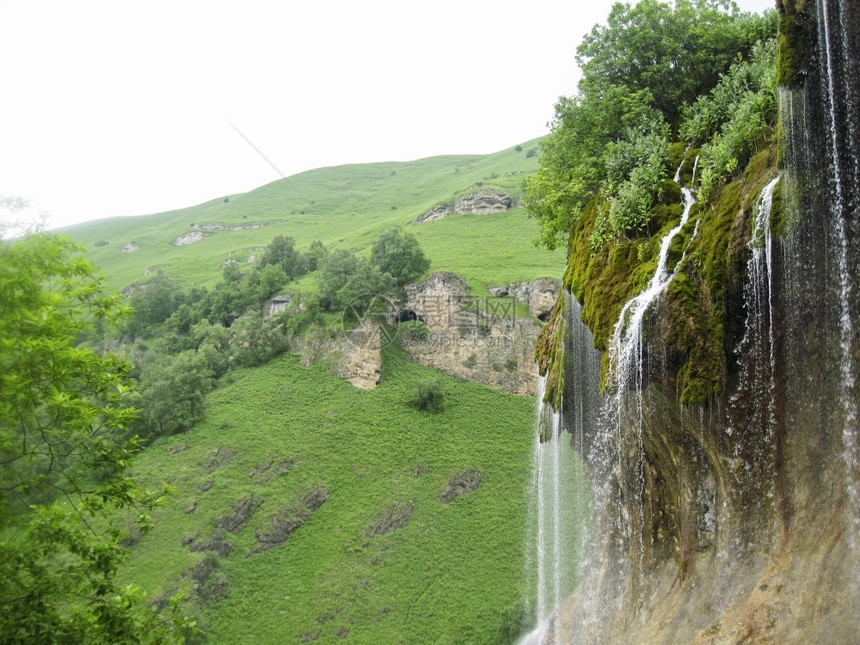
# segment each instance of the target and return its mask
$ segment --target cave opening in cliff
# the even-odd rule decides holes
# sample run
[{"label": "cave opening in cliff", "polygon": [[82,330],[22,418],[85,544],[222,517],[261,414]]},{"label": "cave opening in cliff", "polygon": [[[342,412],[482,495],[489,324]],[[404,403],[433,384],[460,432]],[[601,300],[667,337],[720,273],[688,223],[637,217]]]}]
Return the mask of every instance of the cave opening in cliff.
[{"label": "cave opening in cliff", "polygon": [[426,320],[421,316],[413,310],[407,309],[400,312],[398,316],[398,322],[408,322],[415,321],[426,322]]}]

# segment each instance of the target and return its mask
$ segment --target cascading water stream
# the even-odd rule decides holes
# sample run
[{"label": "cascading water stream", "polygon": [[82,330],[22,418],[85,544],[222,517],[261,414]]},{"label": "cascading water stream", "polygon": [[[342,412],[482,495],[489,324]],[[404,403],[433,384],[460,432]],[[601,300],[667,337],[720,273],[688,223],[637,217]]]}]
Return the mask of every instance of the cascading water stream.
[{"label": "cascading water stream", "polygon": [[[842,33],[838,39],[831,32],[831,23],[844,29],[843,13],[835,17],[828,0],[820,0],[818,7],[819,40],[824,45],[822,61],[826,85],[826,99],[827,128],[830,141],[829,159],[832,187],[831,196],[832,226],[838,271],[840,316],[839,320],[841,360],[839,364],[843,385],[839,398],[844,417],[842,436],[845,448],[846,467],[849,474],[856,473],[860,467],[858,451],[858,407],[854,393],[856,382],[853,359],[855,334],[851,308],[854,289],[852,276],[848,262],[849,246],[846,221],[851,211],[850,202],[858,199],[857,191],[860,187],[857,177],[844,177],[840,152],[844,145],[850,153],[856,155],[855,130],[851,118],[842,118],[839,103],[839,85],[851,80],[844,78],[848,73],[840,66],[847,65],[850,58],[847,54],[848,34]],[[854,549],[858,548],[857,540],[860,533],[860,489],[855,481],[849,481],[847,490],[852,514],[852,528],[849,538]],[[850,104],[844,109],[850,116],[857,107]],[[853,166],[856,174],[858,165],[856,159]],[[833,44],[836,38],[842,47]],[[847,140],[840,141],[840,135]]]},{"label": "cascading water stream", "polygon": [[562,480],[561,475],[562,444],[560,440],[561,412],[555,410],[543,400],[546,386],[546,376],[539,376],[537,398],[537,422],[539,430],[546,429],[547,442],[540,442],[541,431],[536,433],[533,457],[533,478],[537,496],[536,518],[537,522],[537,568],[535,613],[539,622],[544,621],[561,599],[562,585],[563,537],[561,533]]},{"label": "cascading water stream", "polygon": [[[669,252],[673,239],[688,221],[691,209],[695,202],[693,192],[687,188],[683,188],[684,206],[679,224],[668,232],[662,240],[656,270],[646,289],[626,303],[622,310],[614,329],[610,345],[610,371],[615,385],[622,391],[627,390],[630,384],[628,380],[631,376],[641,376],[641,329],[643,317],[651,304],[659,297],[674,277],[675,272],[669,273],[667,268]],[[634,387],[642,383],[633,383]]]},{"label": "cascading water stream", "polygon": [[[680,222],[662,238],[655,272],[644,291],[634,297],[623,307],[609,343],[609,389],[612,394],[607,401],[608,408],[605,412],[606,431],[611,433],[612,437],[607,437],[607,453],[604,459],[615,459],[618,463],[618,473],[623,470],[622,462],[626,457],[623,451],[609,447],[613,444],[620,445],[623,435],[628,431],[625,426],[632,421],[632,427],[637,443],[637,454],[634,481],[627,481],[634,488],[627,491],[641,501],[633,507],[639,510],[635,517],[623,517],[622,534],[635,537],[639,553],[635,578],[641,581],[644,576],[644,513],[642,502],[645,486],[645,475],[643,435],[644,415],[642,391],[644,383],[644,365],[642,327],[645,314],[651,306],[662,294],[675,276],[680,260],[670,273],[668,266],[670,249],[674,239],[687,223],[695,200],[693,190],[682,187],[683,209]],[[680,166],[675,176],[676,183],[680,183],[681,171]],[[693,172],[694,179],[698,157]],[[631,397],[626,396],[631,392],[635,394]],[[624,507],[619,499],[619,508]]]},{"label": "cascading water stream", "polygon": [[[600,354],[593,346],[593,336],[585,324],[580,321],[581,305],[568,293],[563,292],[567,333],[565,378],[573,384],[562,412],[543,401],[546,388],[546,377],[540,376],[538,381],[536,425],[532,473],[534,535],[527,558],[533,602],[531,614],[537,627],[519,642],[523,645],[546,645],[556,642],[551,618],[559,605],[574,589],[581,576],[589,548],[590,522],[590,494],[582,465],[586,436],[593,436],[602,405],[599,387],[600,369]],[[542,434],[547,438],[544,442],[539,441]]]}]

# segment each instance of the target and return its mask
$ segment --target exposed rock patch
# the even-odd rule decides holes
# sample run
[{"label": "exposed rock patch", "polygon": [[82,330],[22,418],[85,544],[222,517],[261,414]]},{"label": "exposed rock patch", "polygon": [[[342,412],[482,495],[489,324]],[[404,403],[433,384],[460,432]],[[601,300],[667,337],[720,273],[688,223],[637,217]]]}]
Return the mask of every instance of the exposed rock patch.
[{"label": "exposed rock patch", "polygon": [[201,465],[205,473],[210,473],[219,467],[225,464],[235,456],[236,454],[220,447],[213,450],[215,451],[199,463]]},{"label": "exposed rock patch", "polygon": [[231,544],[227,541],[222,528],[217,528],[208,541],[199,542],[194,538],[185,538],[182,543],[188,546],[190,551],[194,552],[209,551],[217,553],[220,557],[225,558],[230,554],[233,548]]},{"label": "exposed rock patch", "polygon": [[173,245],[178,246],[184,246],[196,243],[202,240],[206,235],[199,231],[194,231],[183,235],[179,237],[174,240]]},{"label": "exposed rock patch", "polygon": [[351,331],[340,341],[343,353],[335,372],[348,380],[356,387],[367,390],[375,389],[382,377],[381,336],[383,332],[379,324],[372,320],[368,319],[363,321],[359,327]]},{"label": "exposed rock patch", "polygon": [[415,221],[416,224],[442,219],[451,213],[451,207],[447,205],[441,204],[434,207],[422,215],[418,217]]},{"label": "exposed rock patch", "polygon": [[259,553],[281,545],[286,541],[290,534],[304,524],[323,504],[326,500],[328,495],[328,489],[324,487],[316,487],[305,494],[303,498],[290,505],[285,506],[278,514],[272,516],[273,530],[268,533],[256,532],[259,545],[254,552]]},{"label": "exposed rock patch", "polygon": [[192,589],[197,596],[199,601],[214,604],[219,602],[229,596],[229,586],[225,576],[219,573],[219,561],[211,554],[199,562],[189,571],[184,572],[182,576],[190,576],[193,582]]},{"label": "exposed rock patch", "polygon": [[473,469],[469,469],[453,476],[446,487],[440,495],[440,501],[445,504],[448,504],[455,499],[465,494],[475,491],[481,483],[483,476],[481,472]]},{"label": "exposed rock patch", "polygon": [[241,499],[234,507],[231,514],[225,517],[219,522],[218,526],[232,533],[237,533],[243,529],[256,509],[263,504],[264,499],[250,496]]},{"label": "exposed rock patch", "polygon": [[[485,215],[505,212],[514,205],[514,200],[504,192],[496,190],[484,189],[462,196],[455,200],[454,205],[438,204],[415,220],[416,224],[442,219],[452,213]],[[477,187],[479,184],[472,187]]]},{"label": "exposed rock patch", "polygon": [[135,242],[130,242],[122,246],[122,252],[127,253],[137,252],[140,248]]},{"label": "exposed rock patch", "polygon": [[403,504],[399,503],[394,504],[388,508],[385,515],[381,518],[373,523],[366,531],[366,537],[371,538],[380,535],[386,534],[396,529],[403,528],[408,524],[415,505],[413,500]]},{"label": "exposed rock patch", "polygon": [[529,313],[544,322],[551,316],[560,287],[559,281],[549,278],[543,278],[530,282],[524,282],[512,283],[506,286],[489,288],[490,293],[496,297],[513,297],[520,303],[529,307]]},{"label": "exposed rock patch", "polygon": [[166,450],[167,454],[174,455],[182,452],[189,448],[189,446],[186,442],[172,446],[168,447]]},{"label": "exposed rock patch", "polygon": [[264,313],[264,318],[283,312],[288,308],[293,299],[293,294],[289,293],[278,295],[272,298],[266,303]]},{"label": "exposed rock patch", "polygon": [[480,191],[467,195],[462,196],[455,201],[453,210],[458,213],[469,214],[493,214],[503,212],[509,209],[513,204],[513,199],[508,195],[500,191],[488,190],[480,190]]}]

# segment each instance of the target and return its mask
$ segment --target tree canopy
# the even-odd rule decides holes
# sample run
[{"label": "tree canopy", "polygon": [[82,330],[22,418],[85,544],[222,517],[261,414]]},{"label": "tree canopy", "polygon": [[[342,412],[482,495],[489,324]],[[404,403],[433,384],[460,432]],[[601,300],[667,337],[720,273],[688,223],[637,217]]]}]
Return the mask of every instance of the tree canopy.
[{"label": "tree canopy", "polygon": [[125,554],[119,543],[124,534],[110,522],[118,509],[133,509],[144,529],[148,521],[145,513],[160,497],[141,490],[128,474],[129,459],[138,446],[126,433],[137,412],[126,405],[130,364],[113,354],[101,355],[76,345],[80,336],[98,322],[114,322],[126,311],[118,295],[104,295],[92,264],[80,255],[81,249],[64,238],[43,232],[0,244],[0,408],[0,633],[6,643],[179,642],[183,633],[177,623],[157,616],[134,587],[119,588],[113,577]]},{"label": "tree canopy", "polygon": [[381,235],[374,241],[371,251],[371,261],[379,268],[380,272],[390,274],[399,287],[420,277],[429,269],[430,261],[425,255],[416,237],[398,226],[388,230]]},{"label": "tree canopy", "polygon": [[[642,231],[657,196],[659,181],[667,175],[668,145],[691,113],[689,106],[711,91],[732,68],[754,56],[756,44],[776,36],[776,13],[772,11],[762,16],[739,12],[734,2],[726,0],[642,0],[634,5],[616,2],[605,25],[595,25],[577,48],[577,60],[583,72],[575,95],[558,100],[549,136],[542,141],[539,170],[527,180],[525,202],[528,212],[539,220],[541,229],[539,243],[551,249],[564,242],[574,220],[598,193],[606,197],[605,210],[593,238],[595,246],[623,235]],[[748,140],[758,135],[749,128],[743,134]]]}]

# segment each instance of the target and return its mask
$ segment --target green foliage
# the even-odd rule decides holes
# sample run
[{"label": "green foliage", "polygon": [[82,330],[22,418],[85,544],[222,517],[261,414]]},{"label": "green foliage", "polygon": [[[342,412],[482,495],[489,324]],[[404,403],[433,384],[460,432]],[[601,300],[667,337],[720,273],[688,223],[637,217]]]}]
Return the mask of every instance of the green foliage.
[{"label": "green foliage", "polygon": [[76,346],[77,338],[99,321],[112,322],[125,312],[117,295],[104,295],[92,263],[80,256],[81,248],[64,238],[39,232],[11,242],[0,242],[0,415],[0,630],[6,643],[144,643],[179,642],[187,625],[178,615],[158,617],[142,600],[136,587],[119,587],[114,576],[125,555],[119,543],[122,533],[109,523],[117,509],[133,508],[143,529],[150,525],[144,512],[158,502],[158,495],[145,493],[126,472],[137,444],[125,434],[137,411],[126,405],[130,365],[111,353],[103,356]]},{"label": "green foliage", "polygon": [[775,11],[764,17],[738,13],[736,5],[728,0],[677,0],[672,4],[658,0],[642,0],[634,4],[615,3],[605,25],[595,25],[577,49],[577,60],[584,74],[579,89],[586,94],[600,94],[613,86],[622,86],[633,92],[647,89],[652,94],[652,106],[662,112],[667,122],[673,123],[683,105],[696,99],[699,94],[712,87],[738,54],[745,55],[753,44],[767,33],[775,33],[776,21]]},{"label": "green foliage", "polygon": [[[524,566],[534,402],[448,376],[408,361],[391,345],[383,357],[386,377],[374,391],[361,391],[319,366],[303,367],[298,356],[287,354],[258,368],[234,371],[234,380],[207,395],[207,417],[184,434],[161,439],[141,453],[134,467],[146,483],[176,476],[177,495],[159,515],[159,524],[134,547],[121,575],[140,584],[150,596],[176,585],[191,598],[198,598],[190,574],[208,553],[189,550],[181,538],[198,535],[198,543],[208,540],[219,522],[242,497],[255,496],[265,501],[241,531],[224,534],[234,551],[220,562],[218,573],[229,585],[230,595],[217,604],[200,601],[201,618],[208,626],[211,643],[294,643],[317,634],[316,642],[335,643],[348,631],[347,641],[362,643],[432,643],[444,637],[452,642],[509,643],[521,620],[519,607],[525,592]],[[318,485],[330,491],[323,506],[279,547],[257,554],[257,534],[272,531],[272,516]],[[421,383],[439,381],[445,394],[445,409],[432,415],[406,404]],[[444,505],[439,498],[453,476],[469,468],[485,475],[478,489]],[[412,514],[405,526],[369,538],[367,531],[392,509],[412,504]],[[294,463],[278,475],[279,463]],[[585,480],[575,480],[587,498]],[[571,544],[580,544],[581,534],[571,536]],[[270,469],[249,477],[271,461]],[[587,520],[578,527],[588,535]],[[185,512],[196,501],[195,513]]]},{"label": "green foliage", "polygon": [[381,273],[387,273],[393,277],[396,284],[400,286],[419,278],[430,268],[430,261],[425,255],[416,237],[398,226],[386,231],[375,240],[371,248],[371,260]]},{"label": "green foliage", "polygon": [[607,208],[602,211],[589,241],[592,251],[596,251],[607,242],[631,234],[642,234],[648,225],[652,214],[651,210],[658,195],[661,180],[664,175],[669,146],[669,128],[659,115],[653,115],[653,121],[645,121],[636,127],[627,129],[623,138],[608,145],[605,154],[605,163],[607,175],[604,192],[608,197]]},{"label": "green foliage", "polygon": [[651,95],[649,90],[632,92],[621,86],[610,86],[600,94],[581,93],[574,98],[562,97],[556,106],[551,135],[541,141],[540,167],[536,173],[526,179],[525,204],[529,214],[537,218],[541,228],[540,244],[553,250],[566,238],[575,219],[608,178],[604,158],[608,143],[622,138],[625,132],[643,119],[652,120]]},{"label": "green foliage", "polygon": [[327,251],[321,240],[316,240],[312,242],[306,255],[307,259],[307,266],[309,273],[317,270],[319,266],[319,262],[325,257]]},{"label": "green foliage", "polygon": [[388,308],[387,298],[393,294],[395,289],[395,281],[389,273],[382,273],[378,266],[364,258],[358,258],[354,271],[338,291],[336,300],[339,305],[338,309],[345,309],[348,317],[365,316],[368,312],[370,307],[376,305]]},{"label": "green foliage", "polygon": [[596,25],[578,47],[577,58],[584,72],[575,97],[564,97],[558,102],[550,136],[541,141],[540,168],[526,183],[525,205],[530,214],[538,219],[541,231],[539,243],[551,249],[564,241],[589,202],[602,190],[608,201],[607,208],[592,232],[592,252],[608,241],[641,232],[648,226],[659,183],[667,172],[669,126],[675,125],[684,104],[694,101],[701,93],[709,91],[740,54],[744,60],[757,41],[774,36],[776,25],[775,11],[760,17],[739,13],[733,4],[722,0],[679,0],[672,5],[658,0],[642,0],[634,5],[615,3],[606,25]]},{"label": "green foliage", "polygon": [[319,271],[316,278],[319,289],[319,296],[322,307],[327,310],[340,310],[346,303],[340,302],[339,293],[358,269],[359,261],[352,250],[344,249],[335,249],[326,256],[320,263]]},{"label": "green foliage", "polygon": [[295,242],[294,238],[287,236],[279,235],[274,238],[267,248],[260,261],[261,269],[271,265],[280,267],[286,276],[291,280],[307,272],[307,260],[300,255],[295,247]]},{"label": "green foliage", "polygon": [[737,61],[708,95],[702,96],[684,110],[679,136],[693,144],[702,144],[699,166],[700,172],[700,199],[708,199],[721,184],[724,177],[731,176],[744,167],[751,157],[765,147],[773,132],[778,114],[775,58],[776,42],[772,39],[754,46],[750,60]]},{"label": "green foliage", "polygon": [[204,397],[213,388],[215,373],[207,363],[205,353],[199,353],[194,350],[186,350],[174,356],[166,356],[151,352],[147,353],[142,373],[141,390],[139,404],[143,411],[142,419],[144,426],[140,433],[145,439],[186,430],[204,416]]},{"label": "green foliage", "polygon": [[408,400],[409,405],[415,409],[427,412],[436,413],[443,411],[445,406],[445,397],[441,382],[437,380],[432,381],[426,381],[419,383],[414,393]]},{"label": "green foliage", "polygon": [[167,320],[174,312],[178,305],[176,295],[178,286],[164,274],[159,273],[146,284],[138,287],[129,299],[129,303],[133,309],[134,315],[128,318],[123,327],[123,332],[127,335],[133,337],[150,333],[153,327]]}]

